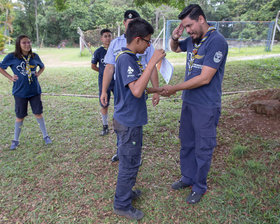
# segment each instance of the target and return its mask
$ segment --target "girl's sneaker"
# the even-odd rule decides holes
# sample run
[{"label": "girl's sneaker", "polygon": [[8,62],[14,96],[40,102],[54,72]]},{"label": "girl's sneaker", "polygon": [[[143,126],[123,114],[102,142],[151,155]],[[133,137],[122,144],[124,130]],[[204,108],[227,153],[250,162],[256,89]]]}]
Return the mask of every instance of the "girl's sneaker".
[{"label": "girl's sneaker", "polygon": [[49,136],[46,136],[44,139],[46,145],[53,143],[52,142]]},{"label": "girl's sneaker", "polygon": [[18,145],[19,145],[19,141],[13,140],[12,139],[12,143],[10,147],[10,150],[15,150]]}]

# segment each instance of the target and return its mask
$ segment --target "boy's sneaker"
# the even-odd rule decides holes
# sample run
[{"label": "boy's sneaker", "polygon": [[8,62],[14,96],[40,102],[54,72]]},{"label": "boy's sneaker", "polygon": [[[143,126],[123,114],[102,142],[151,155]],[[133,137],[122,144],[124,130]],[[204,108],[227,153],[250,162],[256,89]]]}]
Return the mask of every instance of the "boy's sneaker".
[{"label": "boy's sneaker", "polygon": [[19,141],[14,140],[13,139],[10,147],[10,150],[15,150],[18,145],[19,145]]},{"label": "boy's sneaker", "polygon": [[184,183],[182,182],[184,181],[180,180],[175,182],[174,182],[171,187],[173,188],[171,189],[178,190],[182,189],[192,186]]},{"label": "boy's sneaker", "polygon": [[132,207],[128,210],[123,210],[115,209],[114,207],[114,212],[118,215],[123,216],[129,219],[132,219],[139,220],[143,218],[144,214],[143,212],[139,210]]},{"label": "boy's sneaker", "polygon": [[117,154],[116,154],[112,157],[111,161],[114,162],[119,161],[119,158]]},{"label": "boy's sneaker", "polygon": [[193,191],[191,191],[191,192],[187,198],[186,200],[188,204],[195,204],[199,202],[203,195],[204,194],[200,194]]},{"label": "boy's sneaker", "polygon": [[135,189],[136,190],[132,190],[132,197],[131,195],[132,200],[134,200],[138,198],[139,198],[142,193],[141,190]]},{"label": "boy's sneaker", "polygon": [[49,136],[45,136],[47,137],[44,137],[45,144],[47,145],[52,143],[52,141]]},{"label": "boy's sneaker", "polygon": [[108,125],[103,125],[103,129],[100,134],[100,136],[104,136],[108,134],[109,134],[109,132]]}]

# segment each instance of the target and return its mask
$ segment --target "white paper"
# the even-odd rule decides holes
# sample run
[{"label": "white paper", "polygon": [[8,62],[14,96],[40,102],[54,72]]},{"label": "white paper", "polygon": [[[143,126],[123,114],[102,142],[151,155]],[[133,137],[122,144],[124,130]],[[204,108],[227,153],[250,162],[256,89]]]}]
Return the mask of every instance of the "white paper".
[{"label": "white paper", "polygon": [[173,74],[174,68],[170,62],[165,58],[164,57],[161,63],[160,70],[160,74],[161,72],[162,76],[167,84],[168,84],[171,79]]}]

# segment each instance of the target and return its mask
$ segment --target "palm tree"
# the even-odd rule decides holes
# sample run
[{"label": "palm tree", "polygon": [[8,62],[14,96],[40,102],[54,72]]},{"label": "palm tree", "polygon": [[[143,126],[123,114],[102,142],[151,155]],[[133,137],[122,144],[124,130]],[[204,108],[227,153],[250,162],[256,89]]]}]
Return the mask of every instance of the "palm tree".
[{"label": "palm tree", "polygon": [[4,24],[4,27],[0,29],[0,53],[4,53],[4,49],[5,43],[6,41],[12,39],[7,35],[9,35],[9,31],[12,32],[13,30],[12,23],[14,19],[11,12],[13,11],[14,4],[13,4],[11,0],[0,0],[0,11],[1,13],[5,13],[5,21],[0,21],[0,24]]}]

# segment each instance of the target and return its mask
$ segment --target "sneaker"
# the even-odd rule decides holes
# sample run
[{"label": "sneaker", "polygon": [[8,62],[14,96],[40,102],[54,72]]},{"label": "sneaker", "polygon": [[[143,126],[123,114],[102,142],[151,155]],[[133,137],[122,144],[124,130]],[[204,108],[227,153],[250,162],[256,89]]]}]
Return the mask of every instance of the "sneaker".
[{"label": "sneaker", "polygon": [[112,157],[111,161],[114,162],[119,161],[119,158],[117,154],[116,154]]},{"label": "sneaker", "polygon": [[128,210],[123,210],[115,209],[114,207],[114,212],[118,215],[123,216],[129,219],[132,219],[139,220],[143,218],[144,214],[143,212],[139,210],[132,207]]},{"label": "sneaker", "polygon": [[181,181],[183,180],[179,180],[179,181],[174,182],[171,187],[173,188],[171,189],[178,190],[182,189],[192,186],[187,184],[186,184]]},{"label": "sneaker", "polygon": [[47,137],[44,137],[45,144],[47,145],[52,143],[52,141],[49,136],[45,136]]},{"label": "sneaker", "polygon": [[188,204],[195,204],[199,202],[203,195],[204,194],[200,194],[193,191],[191,191],[191,192],[187,198],[186,201]]},{"label": "sneaker", "polygon": [[103,129],[100,134],[100,136],[104,136],[108,134],[109,134],[109,132],[108,125],[103,125]]},{"label": "sneaker", "polygon": [[133,200],[134,200],[138,198],[139,198],[142,193],[141,190],[135,189],[136,190],[132,190],[132,197],[131,195],[132,199]]},{"label": "sneaker", "polygon": [[18,145],[19,145],[19,141],[14,140],[13,139],[10,147],[10,150],[15,150]]}]

